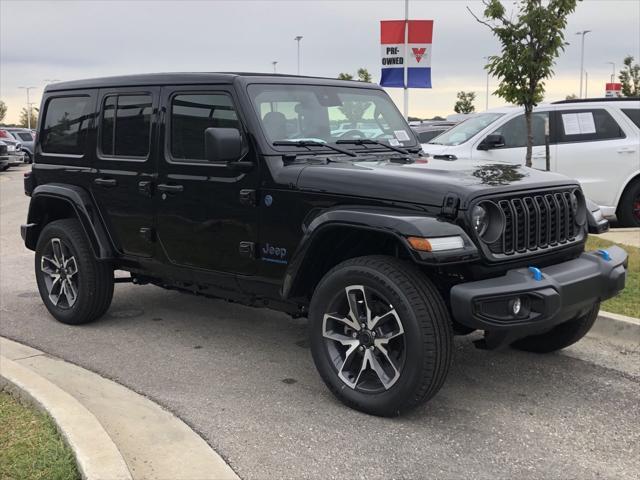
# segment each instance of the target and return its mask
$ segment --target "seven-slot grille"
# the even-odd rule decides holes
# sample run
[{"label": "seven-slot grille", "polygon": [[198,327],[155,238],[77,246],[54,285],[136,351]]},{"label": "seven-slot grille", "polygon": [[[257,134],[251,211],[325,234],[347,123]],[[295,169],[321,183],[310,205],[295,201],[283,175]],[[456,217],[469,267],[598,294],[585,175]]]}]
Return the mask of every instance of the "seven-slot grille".
[{"label": "seven-slot grille", "polygon": [[575,241],[580,231],[580,227],[575,223],[574,212],[571,199],[573,191],[556,191],[535,193],[528,196],[513,197],[505,199],[495,200],[495,203],[502,212],[505,219],[503,232],[497,240],[489,245],[489,250],[494,254],[503,254],[508,255],[563,245]]}]

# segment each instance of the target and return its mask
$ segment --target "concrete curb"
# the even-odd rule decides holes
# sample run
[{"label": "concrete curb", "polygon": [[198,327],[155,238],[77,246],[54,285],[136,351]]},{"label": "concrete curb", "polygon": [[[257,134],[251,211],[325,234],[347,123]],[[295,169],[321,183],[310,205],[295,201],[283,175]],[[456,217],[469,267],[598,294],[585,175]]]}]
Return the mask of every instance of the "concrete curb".
[{"label": "concrete curb", "polygon": [[640,319],[612,313],[603,311],[600,311],[597,319],[589,333],[589,336],[601,338],[626,347],[636,348],[640,348]]},{"label": "concrete curb", "polygon": [[119,450],[94,415],[72,396],[36,373],[3,356],[0,356],[0,387],[13,392],[51,416],[66,442],[73,451],[82,478],[100,480],[131,480],[132,476]]},{"label": "concrete curb", "polygon": [[[0,374],[14,384],[16,367],[23,374],[30,373],[44,382],[37,387],[46,393],[53,391],[66,395],[81,406],[96,421],[121,457],[128,476],[122,477],[112,473],[106,476],[88,475],[84,478],[110,479],[199,480],[240,480],[234,471],[204,440],[185,423],[173,414],[149,399],[117,383],[88,370],[19,343],[0,337],[0,350],[2,362]],[[90,448],[95,440],[91,437],[69,445]],[[34,397],[32,384],[26,384],[20,389]],[[50,415],[57,421],[55,411]],[[65,428],[61,424],[61,430],[65,433]]]}]

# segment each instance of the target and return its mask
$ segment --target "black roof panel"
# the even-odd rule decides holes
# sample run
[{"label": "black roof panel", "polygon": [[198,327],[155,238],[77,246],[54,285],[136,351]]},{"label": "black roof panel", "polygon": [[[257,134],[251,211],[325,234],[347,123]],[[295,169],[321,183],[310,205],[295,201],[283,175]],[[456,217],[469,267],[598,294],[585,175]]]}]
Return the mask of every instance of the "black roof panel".
[{"label": "black roof panel", "polygon": [[278,74],[234,72],[194,72],[192,73],[154,73],[106,77],[62,82],[46,85],[45,92],[59,91],[77,89],[105,88],[118,87],[164,85],[207,84],[230,84],[239,78],[244,83],[298,83],[337,85],[346,85],[373,88],[380,88],[379,85],[354,81],[347,81],[328,78]]}]

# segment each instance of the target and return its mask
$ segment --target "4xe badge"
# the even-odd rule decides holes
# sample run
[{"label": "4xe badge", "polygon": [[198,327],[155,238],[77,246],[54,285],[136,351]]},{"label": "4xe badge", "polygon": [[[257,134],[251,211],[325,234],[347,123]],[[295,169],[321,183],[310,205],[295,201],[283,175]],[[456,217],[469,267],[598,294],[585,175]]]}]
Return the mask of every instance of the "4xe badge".
[{"label": "4xe badge", "polygon": [[283,247],[277,247],[266,243],[261,250],[261,256],[263,261],[275,263],[286,264],[288,263],[287,254],[287,249]]}]

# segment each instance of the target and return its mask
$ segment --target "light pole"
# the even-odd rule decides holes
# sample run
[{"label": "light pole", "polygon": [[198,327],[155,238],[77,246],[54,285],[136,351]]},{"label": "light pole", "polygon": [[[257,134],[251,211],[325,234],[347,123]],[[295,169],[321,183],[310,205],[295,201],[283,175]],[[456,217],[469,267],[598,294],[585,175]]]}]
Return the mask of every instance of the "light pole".
[{"label": "light pole", "polygon": [[24,86],[20,86],[17,88],[26,90],[27,102],[27,128],[31,130],[31,105],[29,93],[31,89],[34,89],[38,87],[30,86],[28,87]]},{"label": "light pole", "polygon": [[[485,106],[485,110],[488,110],[489,98],[489,72],[487,69],[486,82],[486,89]],[[488,61],[490,57],[486,56],[482,58]]]},{"label": "light pole", "polygon": [[580,97],[578,98],[583,98],[583,87],[584,65],[584,49],[585,35],[590,32],[592,31],[590,30],[584,30],[580,32],[576,32],[576,35],[581,35],[581,56],[580,79]]},{"label": "light pole", "polygon": [[585,71],[585,98],[588,98],[588,72]]},{"label": "light pole", "polygon": [[276,73],[276,66],[278,62],[277,61],[273,61],[271,62],[273,66],[273,73]]},{"label": "light pole", "polygon": [[294,40],[297,41],[297,75],[300,75],[300,63],[301,59],[300,50],[300,42],[303,38],[304,37],[299,35],[294,38]]},{"label": "light pole", "polygon": [[605,62],[608,64],[612,65],[611,83],[614,83],[615,81],[615,75],[616,71],[615,64],[616,66],[615,62]]}]

